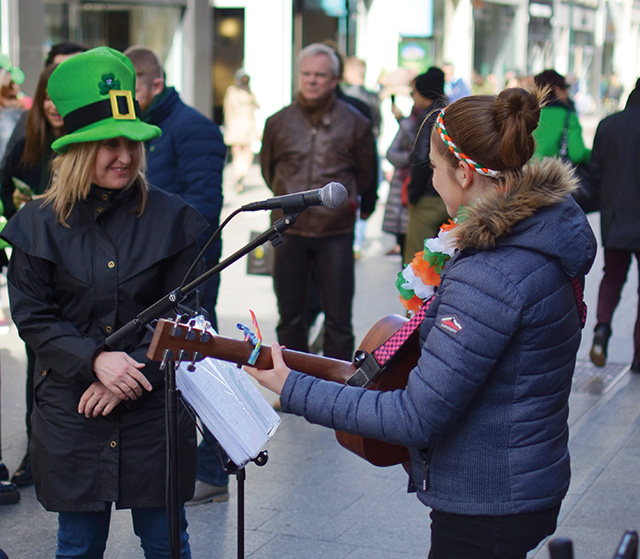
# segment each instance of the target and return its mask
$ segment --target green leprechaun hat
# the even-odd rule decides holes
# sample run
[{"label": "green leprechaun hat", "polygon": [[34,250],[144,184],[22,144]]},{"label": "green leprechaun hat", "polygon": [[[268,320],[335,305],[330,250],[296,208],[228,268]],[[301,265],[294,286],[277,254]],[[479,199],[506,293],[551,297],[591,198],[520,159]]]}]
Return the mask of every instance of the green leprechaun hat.
[{"label": "green leprechaun hat", "polygon": [[47,92],[64,121],[67,134],[53,142],[52,148],[62,154],[71,144],[123,137],[136,141],[144,141],[160,136],[162,131],[157,127],[140,121],[140,108],[135,98],[135,73],[133,65],[129,58],[119,51],[106,47],[97,47],[63,61],[53,72],[48,81]]}]

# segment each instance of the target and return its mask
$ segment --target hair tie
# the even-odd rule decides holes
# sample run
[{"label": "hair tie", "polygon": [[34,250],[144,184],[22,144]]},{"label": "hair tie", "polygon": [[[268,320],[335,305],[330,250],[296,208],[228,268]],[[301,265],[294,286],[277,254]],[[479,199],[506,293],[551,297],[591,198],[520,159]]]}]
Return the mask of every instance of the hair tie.
[{"label": "hair tie", "polygon": [[437,119],[437,125],[439,134],[445,144],[452,153],[461,161],[463,161],[470,165],[479,174],[493,178],[499,177],[500,172],[480,165],[463,153],[460,150],[452,140],[445,129],[443,117],[446,109],[446,107],[441,110]]}]

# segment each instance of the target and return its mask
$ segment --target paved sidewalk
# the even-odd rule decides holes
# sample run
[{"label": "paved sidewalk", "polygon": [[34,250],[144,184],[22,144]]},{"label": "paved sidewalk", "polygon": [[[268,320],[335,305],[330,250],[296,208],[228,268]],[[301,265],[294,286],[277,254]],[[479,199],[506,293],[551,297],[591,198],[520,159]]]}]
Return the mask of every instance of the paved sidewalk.
[{"label": "paved sidewalk", "polygon": [[[299,418],[283,414],[283,422],[268,447],[270,459],[264,467],[248,465],[245,489],[245,557],[252,559],[376,559],[425,558],[428,545],[428,510],[406,491],[406,476],[401,467],[375,468],[341,448],[329,430],[308,424]],[[571,444],[573,476],[570,492],[563,506],[558,534],[574,539],[575,559],[610,559],[625,529],[640,527],[640,378],[625,372],[632,356],[631,338],[637,298],[638,272],[631,273],[611,339],[611,359],[616,365],[606,377],[586,364],[593,326],[596,294],[602,267],[600,257],[586,285],[586,300],[591,310],[580,353],[580,381],[571,397]],[[394,239],[380,232],[382,206],[367,225],[367,242],[357,266],[357,292],[354,309],[356,335],[359,340],[379,317],[402,310],[394,297],[394,279],[400,268],[399,259],[384,256]],[[275,339],[276,309],[270,277],[246,275],[246,263],[241,260],[223,273],[218,310],[221,334],[239,338],[236,322],[249,322],[249,307],[256,312],[266,343]],[[26,488],[19,504],[0,507],[0,545],[12,559],[42,559],[54,557],[57,515],[46,512],[36,500],[33,488]],[[10,333],[0,337],[2,365],[2,444],[4,460],[13,472],[25,451],[24,415],[24,349],[13,326]],[[187,508],[194,559],[237,557],[237,515],[238,489],[232,476],[230,501]],[[126,511],[115,512],[106,559],[135,559],[143,557]],[[267,211],[238,215],[224,231],[225,256],[247,243],[251,230],[262,231],[268,227]],[[245,203],[269,197],[255,166],[244,193],[226,190],[225,214]],[[545,559],[549,556],[545,544],[529,558]],[[5,291],[2,306],[8,308]],[[597,231],[597,219],[591,219]]]}]

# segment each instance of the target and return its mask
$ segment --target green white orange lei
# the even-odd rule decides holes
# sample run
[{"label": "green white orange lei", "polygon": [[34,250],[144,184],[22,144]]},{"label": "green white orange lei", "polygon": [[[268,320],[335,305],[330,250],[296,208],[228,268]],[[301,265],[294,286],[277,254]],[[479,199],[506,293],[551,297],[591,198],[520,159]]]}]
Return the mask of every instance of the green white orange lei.
[{"label": "green white orange lei", "polygon": [[456,239],[452,232],[459,222],[459,216],[442,226],[437,237],[424,240],[424,250],[416,253],[411,263],[406,266],[403,271],[398,274],[396,285],[400,295],[400,300],[404,307],[415,314],[427,299],[432,296],[440,282],[440,275],[444,266],[457,250],[455,243]]}]

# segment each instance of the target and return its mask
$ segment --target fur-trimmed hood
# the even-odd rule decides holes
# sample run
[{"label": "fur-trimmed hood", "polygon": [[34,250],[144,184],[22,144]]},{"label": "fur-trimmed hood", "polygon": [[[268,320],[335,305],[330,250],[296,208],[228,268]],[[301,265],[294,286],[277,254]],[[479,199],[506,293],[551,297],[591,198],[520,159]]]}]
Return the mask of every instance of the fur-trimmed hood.
[{"label": "fur-trimmed hood", "polygon": [[[595,256],[597,243],[586,217],[570,195],[578,187],[570,166],[554,158],[545,158],[539,162],[530,164],[525,167],[522,179],[505,188],[496,190],[483,197],[477,205],[468,209],[464,221],[455,229],[458,240],[457,246],[462,250],[484,250],[496,247],[513,246],[543,252],[561,260],[563,266],[569,275],[573,277],[584,274],[590,267]],[[556,233],[556,224],[559,229],[564,225],[568,228],[562,235]]]}]

